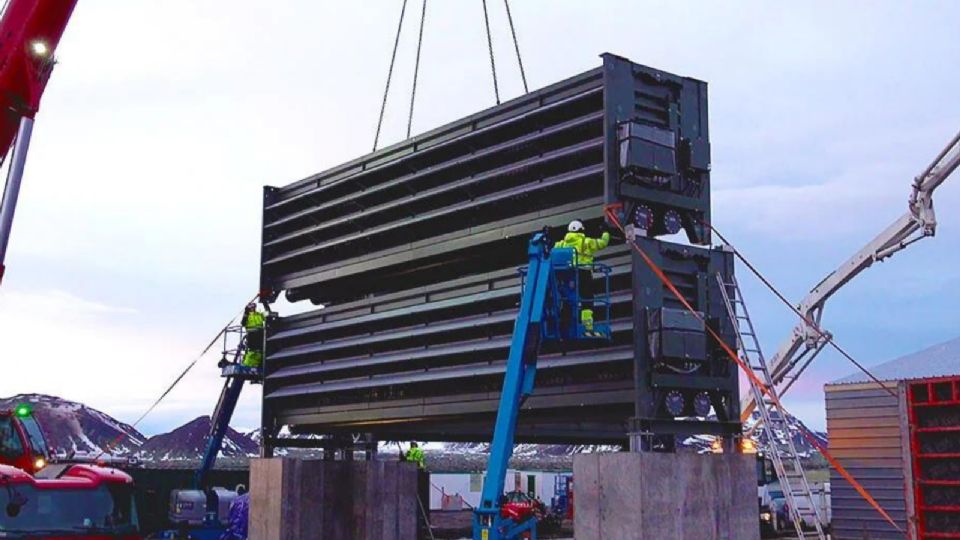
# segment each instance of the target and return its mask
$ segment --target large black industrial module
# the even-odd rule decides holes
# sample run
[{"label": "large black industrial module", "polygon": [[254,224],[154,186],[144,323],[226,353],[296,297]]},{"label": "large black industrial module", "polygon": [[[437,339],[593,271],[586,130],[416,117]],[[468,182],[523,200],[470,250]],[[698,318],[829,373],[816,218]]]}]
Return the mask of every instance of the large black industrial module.
[{"label": "large black industrial module", "polygon": [[[732,276],[731,254],[709,246],[710,189],[706,83],[638,65],[605,53],[602,66],[289,185],[264,189],[261,291],[267,301],[279,297],[323,305],[315,310],[278,318],[268,330],[262,415],[265,454],[280,446],[349,446],[353,441],[404,440],[489,441],[519,296],[518,265],[523,264],[529,235],[550,226],[558,240],[570,219],[583,219],[591,234],[599,234],[606,205],[618,205],[629,233],[662,268],[709,325],[733,347],[734,339],[715,275]],[[570,346],[542,351],[534,394],[525,402],[517,430],[518,442],[652,443],[668,450],[674,436],[739,433],[737,371],[696,318],[689,315],[638,255],[620,241],[601,252],[597,260],[611,266],[612,341],[601,346]],[[683,232],[691,245],[668,243],[656,237]],[[329,434],[323,439],[279,436],[284,425],[294,434]]]}]

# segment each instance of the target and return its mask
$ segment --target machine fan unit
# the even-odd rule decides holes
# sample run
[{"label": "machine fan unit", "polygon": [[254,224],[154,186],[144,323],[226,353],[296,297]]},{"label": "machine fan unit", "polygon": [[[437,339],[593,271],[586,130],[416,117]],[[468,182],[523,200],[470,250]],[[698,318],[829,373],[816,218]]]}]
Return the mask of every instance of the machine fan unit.
[{"label": "machine fan unit", "polygon": [[677,167],[675,135],[672,131],[630,121],[619,125],[618,132],[621,171],[640,182],[653,185],[666,185],[671,177],[677,174]]}]

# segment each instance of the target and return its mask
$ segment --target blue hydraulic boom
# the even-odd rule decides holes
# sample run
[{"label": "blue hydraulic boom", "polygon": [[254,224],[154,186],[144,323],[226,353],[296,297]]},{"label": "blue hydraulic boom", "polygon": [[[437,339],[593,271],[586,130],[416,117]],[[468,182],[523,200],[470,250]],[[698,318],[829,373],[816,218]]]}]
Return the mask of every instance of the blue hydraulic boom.
[{"label": "blue hydraulic boom", "polygon": [[[521,538],[537,539],[536,518],[532,517],[520,521],[501,514],[505,478],[512,453],[519,411],[524,401],[534,389],[537,358],[542,344],[549,341],[610,340],[609,281],[610,268],[601,264],[577,265],[577,252],[570,248],[551,248],[548,236],[541,232],[531,238],[528,249],[529,265],[520,271],[524,279],[519,310],[514,329],[482,493],[480,503],[473,513],[473,540],[511,540]],[[587,328],[579,321],[583,302],[580,296],[580,269],[589,269],[603,280],[604,286],[592,301],[595,317],[593,328]]]},{"label": "blue hydraulic boom", "polygon": [[[206,476],[213,467],[220,450],[245,382],[257,383],[262,380],[262,368],[244,365],[241,361],[247,348],[263,351],[265,347],[265,335],[263,331],[248,334],[243,324],[236,326],[228,326],[223,333],[223,356],[219,363],[222,377],[226,379],[218,401],[211,418],[211,426],[199,468],[195,471],[194,482],[194,489],[204,489]],[[258,343],[247,343],[253,338]],[[230,343],[235,343],[236,347],[231,347]]]},{"label": "blue hydraulic boom", "polygon": [[199,468],[195,472],[194,479],[195,489],[203,489],[207,474],[211,470],[222,447],[223,441],[243,387],[246,381],[261,381],[261,369],[241,365],[235,362],[222,367],[221,375],[226,379],[218,401],[211,418],[211,426]]},{"label": "blue hydraulic boom", "polygon": [[177,527],[161,533],[159,538],[185,538],[181,533],[188,531],[188,537],[197,540],[219,540],[225,531],[230,504],[242,492],[221,487],[208,486],[208,476],[214,465],[221,448],[245,382],[255,384],[262,381],[262,370],[260,366],[246,365],[241,361],[249,349],[263,351],[265,346],[265,334],[264,330],[247,332],[242,324],[226,328],[223,333],[224,345],[223,356],[219,363],[225,381],[218,401],[211,418],[211,425],[199,467],[194,474],[192,489],[177,489],[172,491],[168,513],[168,520]]}]

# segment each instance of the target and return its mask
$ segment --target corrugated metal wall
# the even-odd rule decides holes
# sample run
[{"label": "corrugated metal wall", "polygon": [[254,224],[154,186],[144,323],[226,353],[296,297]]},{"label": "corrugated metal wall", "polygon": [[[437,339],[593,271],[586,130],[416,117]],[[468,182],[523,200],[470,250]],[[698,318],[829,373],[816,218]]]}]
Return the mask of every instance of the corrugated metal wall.
[{"label": "corrugated metal wall", "polygon": [[[907,528],[908,508],[912,508],[912,500],[908,501],[908,487],[910,480],[909,447],[906,423],[906,405],[904,384],[888,383],[897,389],[898,397],[892,396],[874,383],[825,385],[827,426],[830,452],[873,496],[877,501],[903,529]],[[832,526],[835,539],[904,539],[905,535],[898,532],[835,471],[831,469],[831,492]]]}]

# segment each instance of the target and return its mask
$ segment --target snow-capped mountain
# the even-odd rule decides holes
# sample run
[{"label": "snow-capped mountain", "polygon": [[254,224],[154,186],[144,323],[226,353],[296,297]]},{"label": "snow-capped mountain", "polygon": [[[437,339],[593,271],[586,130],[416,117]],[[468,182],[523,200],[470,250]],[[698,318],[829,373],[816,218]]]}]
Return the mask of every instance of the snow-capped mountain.
[{"label": "snow-capped mountain", "polygon": [[[148,438],[129,425],[119,421],[107,414],[83,404],[53,396],[38,394],[22,394],[7,398],[0,398],[0,410],[12,409],[21,404],[29,404],[39,424],[53,455],[62,458],[66,457],[85,458],[136,457],[144,461],[163,460],[195,460],[200,457],[205,446],[210,427],[209,416],[200,417],[167,433]],[[259,455],[259,439],[255,441],[249,437],[229,428],[220,455],[224,457],[243,457]]]},{"label": "snow-capped mountain", "polygon": [[12,409],[21,404],[29,404],[43,431],[48,444],[56,455],[97,455],[112,444],[111,453],[115,455],[124,455],[141,447],[148,438],[131,426],[121,422],[102,412],[79,403],[52,396],[40,394],[22,394],[7,398],[0,398],[0,409]]},{"label": "snow-capped mountain", "polygon": [[[812,436],[821,446],[827,447],[827,433],[810,430],[797,418],[788,414],[786,418],[786,431],[778,427],[774,429],[775,441],[779,448],[785,446],[789,438],[793,443],[800,458],[811,458],[820,455],[819,449],[804,435],[804,431]],[[759,411],[754,411],[751,417],[744,426],[744,431],[749,432],[752,428],[751,437],[762,448],[767,442],[767,430],[760,428],[753,429],[756,425],[760,417]],[[710,436],[696,436],[685,439],[681,444],[686,447],[702,453],[709,452],[714,439]]]},{"label": "snow-capped mountain", "polygon": [[[561,457],[582,453],[615,452],[621,450],[619,445],[588,445],[580,444],[572,445],[550,444],[537,444],[521,443],[514,446],[513,456],[531,458],[541,456]],[[430,443],[426,447],[426,451],[434,450],[447,453],[484,454],[489,453],[489,443],[442,443],[434,449]]]},{"label": "snow-capped mountain", "polygon": [[[779,445],[785,444],[788,436],[791,439],[800,457],[811,457],[821,454],[816,446],[809,441],[805,433],[812,437],[819,445],[825,448],[828,446],[828,440],[827,433],[811,430],[797,418],[787,413],[786,422],[787,428],[786,432],[778,428],[774,429],[775,442]],[[762,445],[767,442],[766,436],[767,430],[761,429],[755,429],[753,438]],[[754,411],[750,420],[745,427],[750,428],[754,427],[759,419],[759,412]],[[779,414],[774,411],[774,415]]]},{"label": "snow-capped mountain", "polygon": [[[201,416],[167,433],[154,436],[147,440],[136,452],[136,456],[144,461],[163,460],[195,460],[201,456],[206,446],[211,424],[210,416]],[[240,457],[255,456],[259,454],[259,443],[255,442],[248,436],[228,427],[223,443],[220,456],[225,457]]]},{"label": "snow-capped mountain", "polygon": [[[537,462],[552,463],[569,461],[575,453],[614,452],[622,449],[616,445],[568,445],[546,444],[517,444],[514,449],[514,460],[521,463]],[[788,437],[793,441],[799,457],[807,459],[819,456],[820,452],[804,435],[804,430],[812,435],[821,446],[827,447],[827,433],[810,430],[796,417],[787,415],[787,431],[779,428],[775,429],[775,436],[778,447],[785,445]],[[486,455],[489,450],[489,443],[441,443],[437,444],[427,444],[425,450],[428,455],[447,456],[460,455],[465,456]],[[709,452],[714,441],[714,436],[695,436],[681,440],[678,447],[700,453]],[[751,437],[762,448],[767,440],[766,430],[757,428],[751,432]],[[759,413],[755,411],[745,427],[745,431],[754,427],[759,419]],[[389,447],[381,444],[381,452],[396,452]]]},{"label": "snow-capped mountain", "polygon": [[[199,417],[169,432],[148,438],[129,425],[118,421],[105,413],[76,402],[41,394],[22,394],[8,398],[0,398],[0,409],[11,409],[22,403],[29,403],[43,430],[48,443],[56,455],[95,456],[117,439],[110,455],[116,457],[136,457],[145,462],[164,460],[187,461],[199,459],[205,447],[210,427],[210,417]],[[582,453],[619,451],[620,447],[613,445],[518,444],[514,450],[514,463],[522,467],[568,467],[574,454]],[[431,464],[439,470],[483,469],[489,449],[489,443],[446,443],[428,442],[422,444]],[[779,445],[785,443],[788,437],[793,441],[800,456],[806,458],[817,457],[819,452],[802,433],[810,432],[822,446],[827,446],[826,433],[810,431],[796,417],[788,416],[786,430],[777,429],[774,434]],[[226,458],[244,458],[258,455],[261,439],[260,429],[243,433],[229,428],[220,455]],[[680,447],[697,452],[709,452],[713,437],[688,437],[680,443]],[[399,450],[396,442],[382,441],[378,450],[384,456],[396,455]],[[278,449],[277,455],[312,455],[317,452],[307,449]],[[766,430],[756,429],[751,435],[762,446],[766,441]],[[746,428],[754,426],[759,416],[756,411]],[[280,436],[293,436],[284,428]],[[302,435],[296,437],[321,438],[316,435]]]}]

